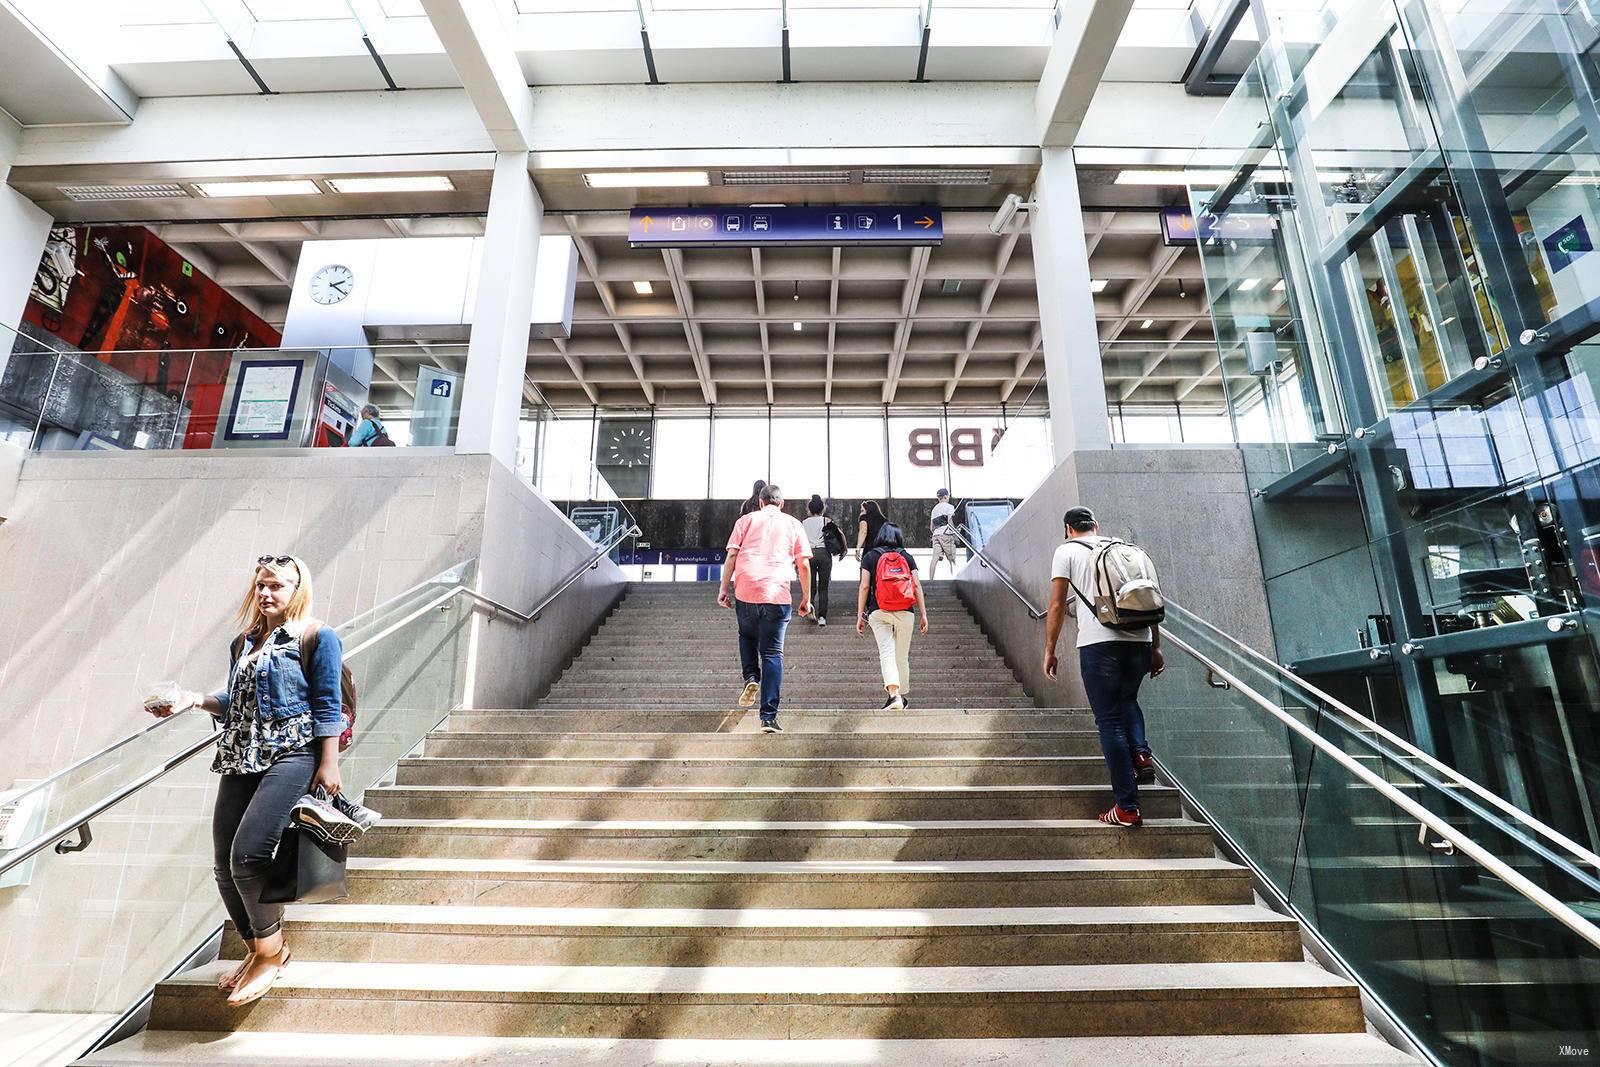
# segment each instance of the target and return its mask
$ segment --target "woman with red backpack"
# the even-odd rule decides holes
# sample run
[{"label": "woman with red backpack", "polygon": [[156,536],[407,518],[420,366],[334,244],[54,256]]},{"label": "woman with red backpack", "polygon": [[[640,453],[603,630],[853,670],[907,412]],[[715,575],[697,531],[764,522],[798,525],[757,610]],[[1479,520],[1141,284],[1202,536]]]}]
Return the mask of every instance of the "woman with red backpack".
[{"label": "woman with red backpack", "polygon": [[864,635],[869,624],[878,646],[883,683],[888,696],[883,706],[885,710],[903,710],[909,706],[906,696],[909,688],[909,653],[913,627],[920,615],[919,633],[928,633],[928,616],[922,588],[917,578],[915,561],[905,544],[902,531],[895,523],[885,521],[879,529],[875,544],[862,558],[858,605],[857,632]]}]

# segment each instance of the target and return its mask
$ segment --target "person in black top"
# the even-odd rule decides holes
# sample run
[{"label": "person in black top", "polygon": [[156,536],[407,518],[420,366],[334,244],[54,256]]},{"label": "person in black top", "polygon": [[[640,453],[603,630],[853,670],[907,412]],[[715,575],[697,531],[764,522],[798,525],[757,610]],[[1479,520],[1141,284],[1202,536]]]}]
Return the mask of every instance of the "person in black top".
[{"label": "person in black top", "polygon": [[762,506],[760,499],[762,491],[768,484],[765,480],[757,479],[754,484],[751,496],[741,504],[740,516],[756,512],[760,510]]},{"label": "person in black top", "polygon": [[[857,632],[864,635],[869,623],[878,646],[883,684],[888,695],[883,707],[887,710],[902,710],[909,706],[906,697],[909,686],[909,651],[915,619],[920,615],[920,634],[927,635],[929,623],[923,589],[916,575],[916,562],[905,545],[902,532],[896,524],[885,522],[879,530],[875,546],[861,560],[861,579],[858,594]],[[879,575],[880,563],[884,571],[882,589]]]},{"label": "person in black top", "polygon": [[861,560],[865,552],[876,546],[880,529],[887,520],[878,504],[874,501],[868,500],[862,502],[859,515],[858,532],[858,541],[854,553],[856,559]]}]

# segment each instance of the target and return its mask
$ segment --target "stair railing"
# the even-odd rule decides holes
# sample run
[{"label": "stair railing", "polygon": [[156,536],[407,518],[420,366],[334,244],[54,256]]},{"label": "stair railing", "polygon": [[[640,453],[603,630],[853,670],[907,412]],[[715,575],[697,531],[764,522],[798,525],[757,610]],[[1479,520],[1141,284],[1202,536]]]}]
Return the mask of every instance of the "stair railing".
[{"label": "stair railing", "polygon": [[956,536],[968,549],[979,562],[980,566],[993,572],[1002,584],[1023,604],[1032,619],[1041,620],[1046,617],[1047,611],[1035,607],[1028,598],[1002,569],[971,539],[970,532],[964,524],[956,524],[954,528]]}]

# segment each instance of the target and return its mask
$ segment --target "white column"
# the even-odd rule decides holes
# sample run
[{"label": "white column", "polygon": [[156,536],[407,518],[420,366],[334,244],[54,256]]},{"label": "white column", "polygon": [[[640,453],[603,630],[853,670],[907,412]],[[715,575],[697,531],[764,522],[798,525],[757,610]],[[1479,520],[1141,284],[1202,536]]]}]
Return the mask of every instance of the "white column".
[{"label": "white column", "polygon": [[535,269],[544,207],[528,172],[528,155],[524,152],[497,153],[462,394],[456,448],[458,453],[491,454],[515,470],[533,298]]},{"label": "white column", "polygon": [[[0,181],[0,325],[13,330],[21,319],[51,227],[52,218],[14,189]],[[8,335],[6,341],[0,344],[0,365],[11,347]]]},{"label": "white column", "polygon": [[1071,452],[1110,448],[1110,435],[1103,376],[1077,176],[1070,148],[1042,148],[1042,163],[1034,193],[1035,207],[1031,214],[1035,271],[1052,427],[1054,458],[1058,463]]}]

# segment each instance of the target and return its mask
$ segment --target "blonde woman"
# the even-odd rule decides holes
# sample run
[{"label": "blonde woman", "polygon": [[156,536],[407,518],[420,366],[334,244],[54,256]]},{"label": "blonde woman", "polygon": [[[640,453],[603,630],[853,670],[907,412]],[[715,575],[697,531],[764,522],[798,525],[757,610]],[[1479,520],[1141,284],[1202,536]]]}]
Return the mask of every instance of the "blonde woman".
[{"label": "blonde woman", "polygon": [[259,902],[267,871],[296,800],[320,785],[331,797],[340,793],[339,740],[344,727],[340,690],[342,643],[332,628],[319,626],[309,663],[302,663],[301,635],[312,616],[312,582],[307,565],[292,555],[267,555],[257,561],[251,586],[237,614],[241,632],[231,643],[228,687],[214,694],[181,693],[173,704],[152,704],[150,712],[162,718],[190,705],[202,708],[218,720],[222,731],[212,769],[221,775],[213,820],[214,867],[221,898],[248,951],[243,962],[218,982],[233,1007],[248,1004],[266,994],[291,958],[281,930],[283,906]]}]

